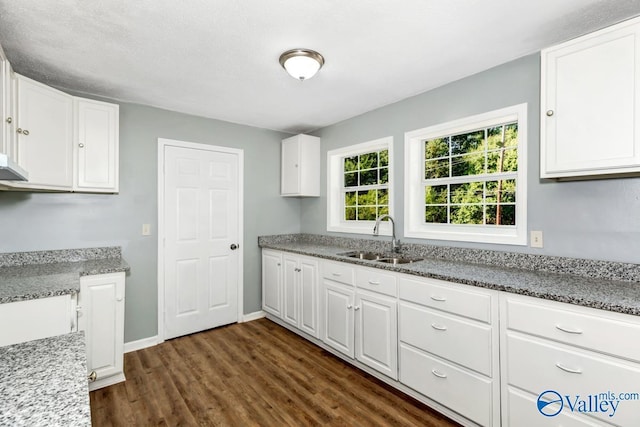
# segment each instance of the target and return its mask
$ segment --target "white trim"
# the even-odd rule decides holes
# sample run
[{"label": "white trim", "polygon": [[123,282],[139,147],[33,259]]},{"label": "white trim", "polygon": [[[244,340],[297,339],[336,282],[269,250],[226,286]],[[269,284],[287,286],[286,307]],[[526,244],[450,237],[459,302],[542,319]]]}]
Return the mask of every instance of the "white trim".
[{"label": "white trim", "polygon": [[152,337],[144,338],[139,340],[128,342],[124,344],[124,353],[127,353],[140,350],[147,348],[152,347],[162,342],[159,339],[157,335]]},{"label": "white trim", "polygon": [[247,322],[257,320],[266,317],[266,312],[262,310],[247,314],[243,316],[241,322]]},{"label": "white trim", "polygon": [[239,191],[238,202],[239,213],[238,229],[239,255],[238,263],[237,318],[239,322],[244,316],[243,310],[244,278],[243,274],[244,258],[244,150],[240,149],[161,138],[158,138],[158,189],[158,234],[157,257],[158,314],[157,323],[158,334],[157,343],[164,342],[164,293],[165,287],[163,271],[164,259],[163,243],[165,236],[165,221],[163,209],[164,205],[164,150],[168,146],[233,154],[238,155],[238,187]]},{"label": "white trim", "polygon": [[94,391],[98,389],[113,385],[122,382],[126,380],[124,373],[120,373],[118,374],[99,379],[93,382],[89,382],[89,391]]},{"label": "white trim", "polygon": [[[395,169],[393,162],[393,136],[378,139],[332,150],[327,152],[327,231],[360,234],[372,234],[375,221],[354,221],[348,222],[343,220],[343,202],[341,201],[342,179],[343,173],[341,164],[338,159],[364,153],[387,149],[389,154],[388,180],[389,198],[389,215],[394,216],[393,202],[395,197],[394,181]],[[389,221],[383,221],[380,226],[379,235],[392,236],[391,225]]]},{"label": "white trim", "polygon": [[[442,240],[521,245],[527,245],[527,145],[528,127],[527,104],[525,103],[412,131],[405,133],[405,176],[404,237]],[[422,141],[469,130],[488,127],[500,121],[513,121],[518,120],[518,165],[516,195],[516,210],[517,224],[513,227],[498,228],[494,226],[439,224],[424,224],[424,191],[422,184],[424,168]]]}]

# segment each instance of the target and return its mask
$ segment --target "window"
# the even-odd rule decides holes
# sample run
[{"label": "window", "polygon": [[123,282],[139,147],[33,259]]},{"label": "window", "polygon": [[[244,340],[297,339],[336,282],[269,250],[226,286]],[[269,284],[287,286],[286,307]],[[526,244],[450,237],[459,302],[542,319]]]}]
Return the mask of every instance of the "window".
[{"label": "window", "polygon": [[406,192],[405,219],[406,236],[411,237],[494,243],[526,244],[526,104],[515,106],[407,133],[405,162],[406,172],[405,188]]},{"label": "window", "polygon": [[[371,234],[376,218],[385,214],[392,214],[390,191],[392,187],[391,159],[392,149],[392,137],[381,139],[334,150],[328,151],[328,231],[334,231],[367,234]],[[382,224],[380,234],[390,234],[390,228],[389,224]]]}]

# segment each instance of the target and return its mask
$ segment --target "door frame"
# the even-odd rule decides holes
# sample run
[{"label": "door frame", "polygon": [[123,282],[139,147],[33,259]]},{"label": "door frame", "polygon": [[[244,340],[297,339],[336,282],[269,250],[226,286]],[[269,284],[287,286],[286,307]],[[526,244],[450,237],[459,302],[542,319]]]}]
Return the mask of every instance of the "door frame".
[{"label": "door frame", "polygon": [[157,267],[158,309],[157,326],[158,332],[157,339],[158,343],[164,342],[164,326],[165,303],[164,294],[165,290],[164,263],[165,220],[164,215],[164,192],[165,178],[164,165],[165,157],[164,153],[166,147],[171,146],[181,148],[233,154],[238,155],[238,206],[239,212],[238,231],[239,255],[237,276],[238,280],[237,298],[238,323],[242,322],[244,314],[243,305],[243,295],[244,283],[243,279],[244,237],[244,150],[240,149],[162,138],[158,138],[158,162],[157,166],[158,176],[158,197],[157,212],[158,216]]}]

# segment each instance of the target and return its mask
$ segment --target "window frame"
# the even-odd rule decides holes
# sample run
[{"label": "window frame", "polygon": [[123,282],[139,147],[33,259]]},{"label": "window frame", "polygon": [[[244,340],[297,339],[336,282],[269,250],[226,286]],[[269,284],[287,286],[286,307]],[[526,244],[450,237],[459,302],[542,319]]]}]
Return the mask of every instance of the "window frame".
[{"label": "window frame", "polygon": [[[528,130],[527,103],[524,103],[411,131],[405,133],[405,177],[404,190],[405,196],[404,211],[404,237],[426,239],[517,245],[527,245],[527,142]],[[486,128],[513,121],[518,122],[518,169],[515,176],[516,184],[516,226],[504,226],[469,224],[445,224],[425,223],[425,186],[424,182],[425,166],[424,141]],[[503,173],[474,175],[485,180],[489,177],[502,178]],[[466,182],[474,181],[462,179]]]},{"label": "window frame", "polygon": [[[394,196],[393,137],[389,136],[382,138],[332,150],[327,151],[327,231],[334,232],[361,234],[372,234],[375,221],[367,220],[348,221],[344,219],[345,206],[344,193],[344,178],[343,159],[357,155],[384,150],[388,150],[388,205],[389,215],[394,216],[393,202]],[[383,221],[380,226],[379,235],[391,236],[392,232],[390,221]]]}]

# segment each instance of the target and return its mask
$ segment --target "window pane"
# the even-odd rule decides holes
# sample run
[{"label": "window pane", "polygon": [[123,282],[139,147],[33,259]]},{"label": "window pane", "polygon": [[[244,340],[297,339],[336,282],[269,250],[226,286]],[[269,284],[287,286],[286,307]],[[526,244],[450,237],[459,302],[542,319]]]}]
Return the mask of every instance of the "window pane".
[{"label": "window pane", "polygon": [[441,159],[439,160],[430,160],[426,161],[425,166],[425,179],[431,179],[438,178],[449,177],[449,159]]},{"label": "window pane", "polygon": [[442,186],[429,186],[425,187],[425,204],[429,205],[430,204],[447,204],[448,188],[446,184]]},{"label": "window pane", "polygon": [[451,136],[451,154],[453,155],[470,153],[471,152],[484,150],[484,130],[477,131]]},{"label": "window pane", "polygon": [[518,132],[518,127],[517,123],[513,123],[505,126],[505,136],[504,147],[513,147],[517,146]]},{"label": "window pane", "polygon": [[504,180],[502,181],[490,181],[486,183],[486,199],[487,203],[515,203],[516,180]]},{"label": "window pane", "polygon": [[357,170],[358,168],[358,156],[352,156],[354,157],[349,157],[344,159],[344,172],[348,172]]},{"label": "window pane", "polygon": [[460,206],[451,206],[451,223],[456,224],[483,224],[483,205],[462,205]]},{"label": "window pane", "polygon": [[368,153],[360,155],[360,170],[375,168],[377,167],[378,163],[378,155],[377,151],[372,153]]},{"label": "window pane", "polygon": [[379,189],[377,192],[377,204],[380,205],[388,205],[388,190],[386,189]]},{"label": "window pane", "polygon": [[431,140],[425,142],[425,159],[427,160],[441,157],[445,157],[449,155],[449,151],[448,138],[440,138]]},{"label": "window pane", "polygon": [[496,173],[513,171],[517,171],[518,162],[517,155],[517,148],[510,148],[490,152],[488,153],[487,166],[487,173]]},{"label": "window pane", "polygon": [[352,173],[345,173],[344,176],[344,186],[347,187],[354,187],[358,186],[358,175],[357,171]]},{"label": "window pane", "polygon": [[345,206],[355,206],[357,201],[356,194],[356,192],[346,192],[345,195]]},{"label": "window pane", "polygon": [[357,202],[358,206],[364,206],[366,205],[371,206],[375,206],[376,204],[376,194],[377,190],[373,189],[374,190],[362,191],[358,191],[358,198]]},{"label": "window pane", "polygon": [[387,184],[388,182],[388,168],[384,168],[380,169],[380,176],[379,183],[382,184]]},{"label": "window pane", "polygon": [[356,208],[354,207],[352,208],[346,208],[345,211],[345,220],[356,220]]},{"label": "window pane", "polygon": [[451,159],[452,163],[452,176],[463,176],[480,174],[484,173],[484,160],[485,162],[484,152],[480,153],[476,153],[459,157],[455,157]]},{"label": "window pane", "polygon": [[451,185],[451,203],[465,204],[474,203],[482,203],[484,187],[482,182],[470,182],[472,183],[454,184]]},{"label": "window pane", "polygon": [[360,184],[361,186],[366,185],[374,185],[378,183],[377,169],[372,170],[364,171],[360,172]]},{"label": "window pane", "polygon": [[381,167],[388,166],[389,163],[388,158],[388,150],[384,150],[379,153],[379,166]]},{"label": "window pane", "polygon": [[500,211],[500,225],[516,225],[515,210],[515,205],[499,205]]},{"label": "window pane", "polygon": [[375,220],[376,218],[376,207],[374,206],[372,207],[360,207],[358,208],[357,219],[360,220]]},{"label": "window pane", "polygon": [[503,147],[503,126],[496,126],[498,127],[488,128],[487,131],[487,149],[490,150],[498,149]]},{"label": "window pane", "polygon": [[447,223],[447,206],[425,206],[425,223]]},{"label": "window pane", "polygon": [[[386,215],[384,214],[388,215],[389,213],[389,211],[388,206],[382,206],[378,207],[378,212],[377,216]],[[383,221],[389,220],[386,218]]]}]

